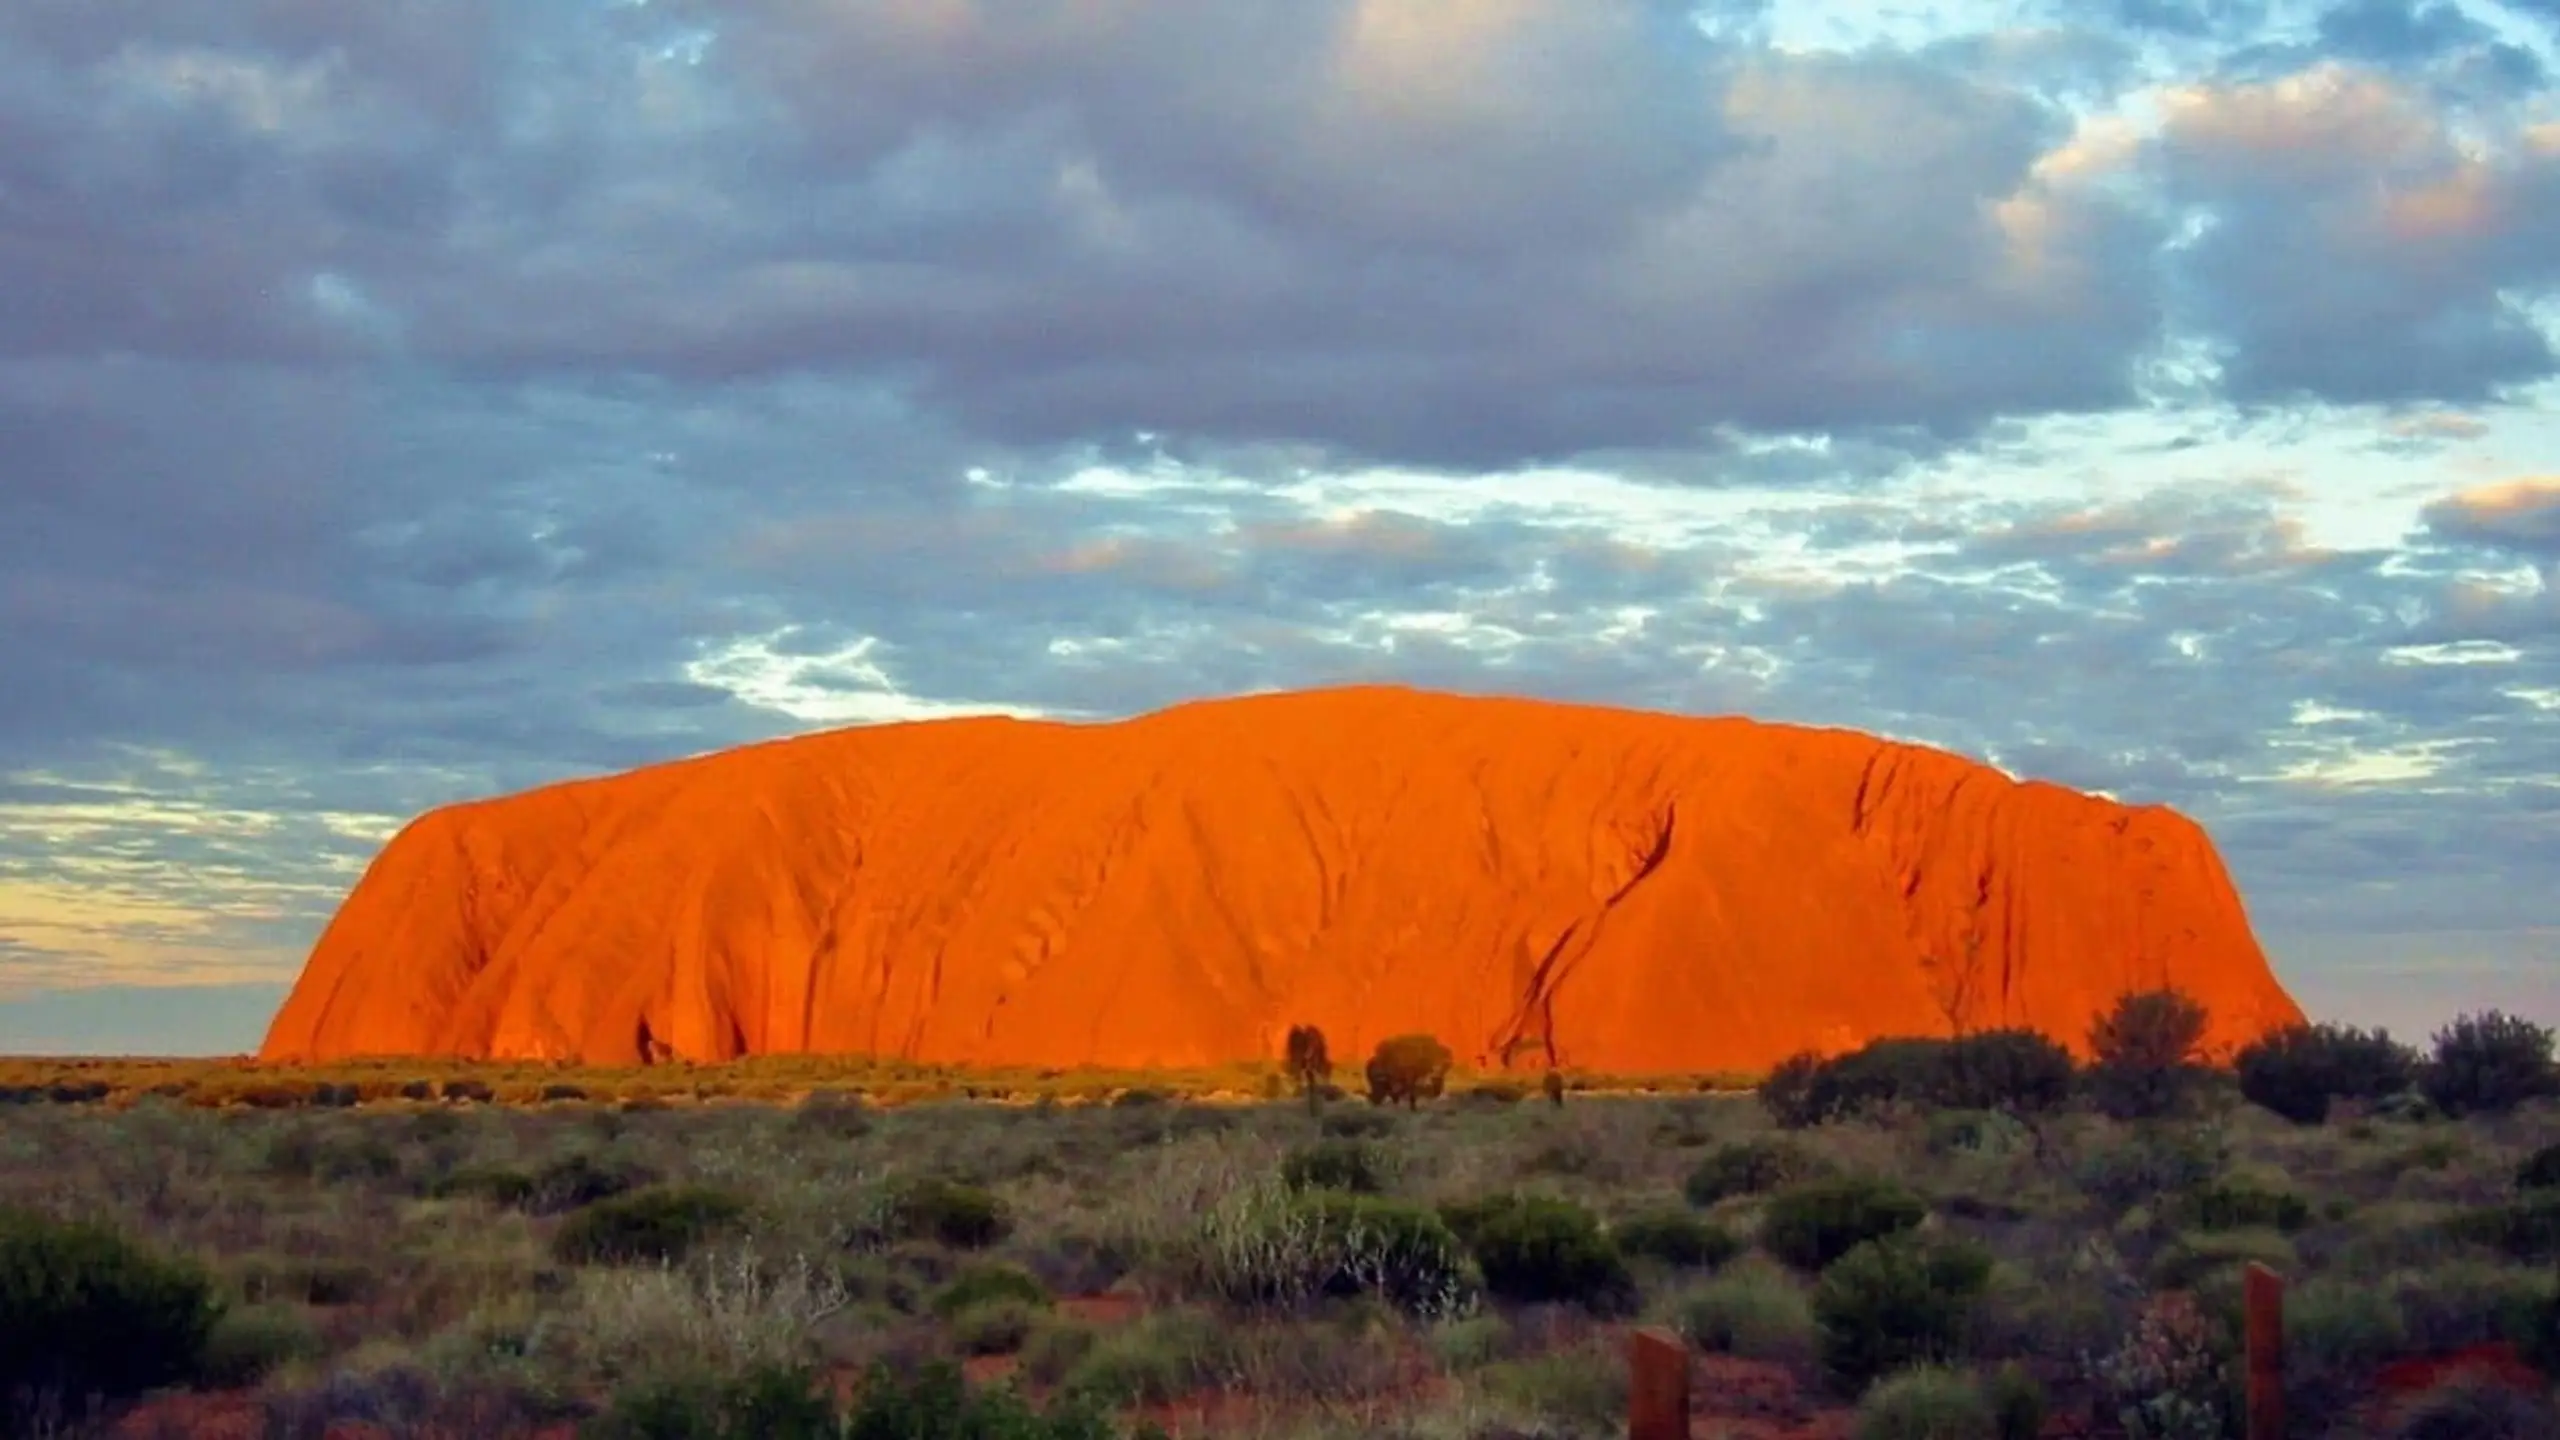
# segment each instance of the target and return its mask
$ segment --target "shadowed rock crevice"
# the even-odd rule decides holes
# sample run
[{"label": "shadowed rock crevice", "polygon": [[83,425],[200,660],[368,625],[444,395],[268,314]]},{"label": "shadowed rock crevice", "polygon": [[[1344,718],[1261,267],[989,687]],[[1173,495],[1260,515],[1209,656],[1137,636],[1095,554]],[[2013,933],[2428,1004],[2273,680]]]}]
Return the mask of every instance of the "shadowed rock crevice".
[{"label": "shadowed rock crevice", "polygon": [[2125,989],[2178,983],[2212,1009],[2215,1042],[2233,1044],[2301,1014],[2272,976],[2211,842],[2185,818],[2009,777],[1953,755],[1844,731],[1369,687],[1200,702],[1110,725],[952,720],[827,732],[430,812],[380,854],[323,935],[261,1050],[273,1060],[424,1053],[628,1063],[811,1049],[985,1065],[1195,1066],[1273,1057],[1290,1024],[1317,1024],[1345,1055],[1413,1030],[1441,1036],[1463,1064],[1663,1071],[1758,1068],[1801,1048],[1838,1049],[1876,1035],[2029,1023],[2079,1047],[2089,1019]]}]

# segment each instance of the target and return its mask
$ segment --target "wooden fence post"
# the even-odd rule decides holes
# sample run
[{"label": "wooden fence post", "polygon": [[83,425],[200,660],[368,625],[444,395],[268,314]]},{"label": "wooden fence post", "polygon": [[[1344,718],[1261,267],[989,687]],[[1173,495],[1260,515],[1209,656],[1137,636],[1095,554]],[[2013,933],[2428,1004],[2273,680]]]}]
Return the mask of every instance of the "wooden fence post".
[{"label": "wooden fence post", "polygon": [[1657,1327],[1631,1331],[1629,1342],[1631,1378],[1628,1440],[1689,1440],[1690,1357],[1685,1339]]},{"label": "wooden fence post", "polygon": [[2283,1365],[2284,1353],[2284,1281],[2276,1271],[2252,1261],[2244,1271],[2247,1440],[2283,1440],[2285,1417]]}]

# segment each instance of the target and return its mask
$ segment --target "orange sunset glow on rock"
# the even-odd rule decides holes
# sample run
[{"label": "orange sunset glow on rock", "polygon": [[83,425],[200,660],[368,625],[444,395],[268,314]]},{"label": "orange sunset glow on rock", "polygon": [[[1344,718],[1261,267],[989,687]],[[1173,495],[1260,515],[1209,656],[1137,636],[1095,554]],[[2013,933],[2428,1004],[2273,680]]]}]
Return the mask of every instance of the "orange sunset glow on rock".
[{"label": "orange sunset glow on rock", "polygon": [[1319,1025],[1346,1056],[1400,1032],[1436,1034],[1466,1067],[1655,1072],[1761,1068],[1804,1048],[1837,1052],[1878,1036],[2024,1024],[2083,1049],[2090,1019],[2126,991],[2175,985],[2208,1007],[2214,1045],[2237,1045],[2303,1014],[2274,977],[2211,841],[2184,816],[2009,777],[1959,756],[1844,731],[1384,687],[1209,700],[1107,725],[973,718],[837,730],[431,811],[387,845],[329,925],[266,1037],[262,1058],[302,1062],[387,1053],[630,1062],[811,1051],[984,1065],[1187,1067],[1275,1057],[1291,1024]]}]

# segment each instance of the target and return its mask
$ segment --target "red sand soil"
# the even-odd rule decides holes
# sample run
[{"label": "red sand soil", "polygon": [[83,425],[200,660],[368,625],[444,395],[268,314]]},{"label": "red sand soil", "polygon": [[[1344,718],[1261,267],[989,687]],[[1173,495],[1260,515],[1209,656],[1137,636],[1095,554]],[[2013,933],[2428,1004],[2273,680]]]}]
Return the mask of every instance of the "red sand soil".
[{"label": "red sand soil", "polygon": [[2549,1381],[2522,1358],[2513,1344],[2501,1341],[2478,1344],[2443,1354],[2403,1359],[2384,1367],[2375,1378],[2375,1392],[2387,1402],[2400,1403],[2443,1385],[2464,1381],[2490,1385],[2505,1385],[2531,1394],[2540,1392]]},{"label": "red sand soil", "polygon": [[1203,1067],[1277,1056],[1291,1024],[1317,1024],[1346,1059],[1401,1031],[1437,1034],[1467,1067],[1559,1064],[1617,1073],[1758,1070],[1804,1047],[1836,1052],[1882,1034],[1945,1033],[1953,1010],[1969,1025],[2032,1024],[2080,1048],[2090,1019],[2124,990],[2178,984],[2211,1008],[2213,1043],[2237,1044],[2302,1014],[2274,978],[2213,845],[2183,816],[2008,777],[1955,755],[1842,731],[1364,686],[1208,701],[1098,726],[977,718],[830,731],[434,811],[409,824],[379,855],[322,937],[260,1052],[275,1062],[414,1053],[613,1064],[810,1051],[1006,1066]]}]

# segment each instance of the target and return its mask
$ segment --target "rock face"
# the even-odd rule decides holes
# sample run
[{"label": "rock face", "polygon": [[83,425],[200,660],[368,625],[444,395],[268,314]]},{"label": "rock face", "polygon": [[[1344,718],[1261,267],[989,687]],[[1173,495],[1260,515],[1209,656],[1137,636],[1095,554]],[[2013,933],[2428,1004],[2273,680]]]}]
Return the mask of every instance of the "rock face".
[{"label": "rock face", "polygon": [[616,1063],[815,1050],[992,1065],[1175,1067],[1277,1057],[1292,1023],[1315,1023],[1351,1068],[1388,1034],[1431,1032],[1470,1066],[1563,1064],[1621,1073],[1760,1068],[1802,1048],[1840,1050],[1877,1036],[2026,1023],[2081,1048],[2089,1020],[2123,991],[2176,983],[2211,1008],[2214,1042],[2231,1045],[2301,1015],[2271,973],[2211,842],[2186,818],[2004,776],[1953,755],[1846,732],[1383,687],[1209,700],[1103,726],[972,718],[834,731],[433,811],[391,840],[327,928],[260,1052],[279,1061],[413,1053]]}]

